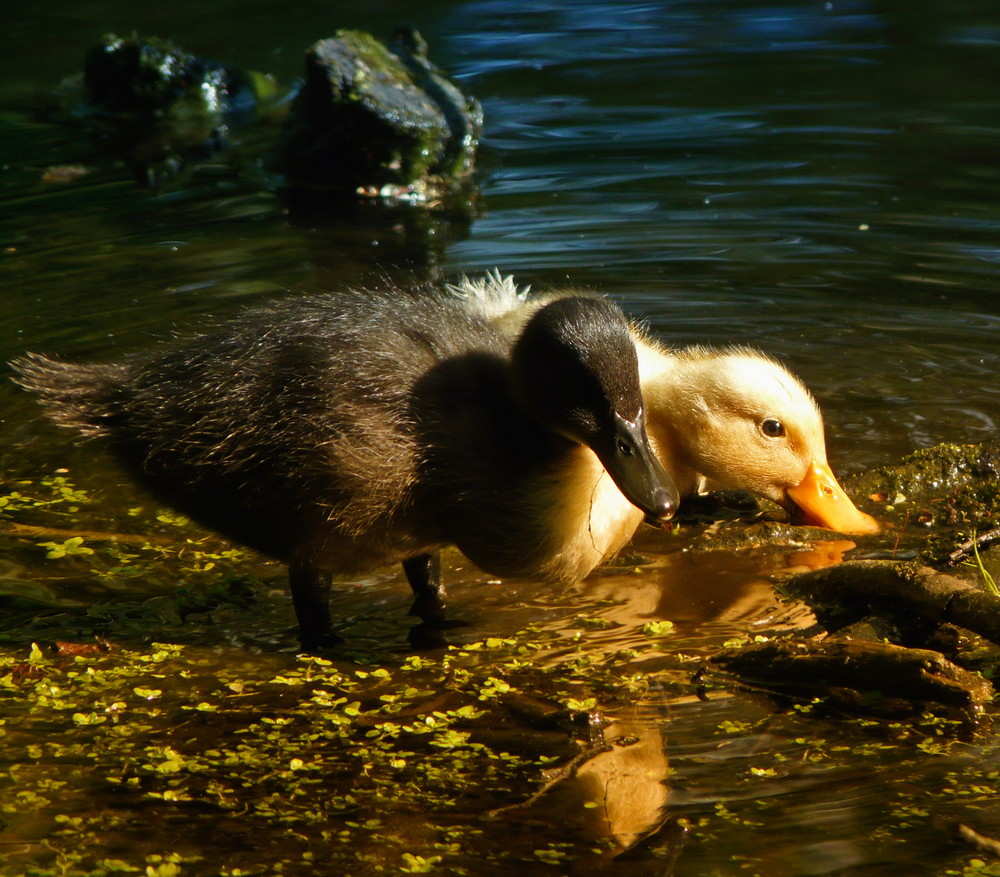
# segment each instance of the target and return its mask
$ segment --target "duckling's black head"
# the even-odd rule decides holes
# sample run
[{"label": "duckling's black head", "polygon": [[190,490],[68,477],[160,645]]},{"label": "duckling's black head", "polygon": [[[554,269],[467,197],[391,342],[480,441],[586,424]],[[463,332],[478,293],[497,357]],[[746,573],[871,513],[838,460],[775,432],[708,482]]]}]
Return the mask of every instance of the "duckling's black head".
[{"label": "duckling's black head", "polygon": [[573,441],[591,447],[626,498],[645,513],[650,523],[661,523],[673,516],[679,501],[678,491],[650,448],[646,430],[636,351],[626,320],[619,309],[603,298],[565,297],[545,305],[530,319],[516,343],[512,355],[514,391],[521,405],[543,425]]}]

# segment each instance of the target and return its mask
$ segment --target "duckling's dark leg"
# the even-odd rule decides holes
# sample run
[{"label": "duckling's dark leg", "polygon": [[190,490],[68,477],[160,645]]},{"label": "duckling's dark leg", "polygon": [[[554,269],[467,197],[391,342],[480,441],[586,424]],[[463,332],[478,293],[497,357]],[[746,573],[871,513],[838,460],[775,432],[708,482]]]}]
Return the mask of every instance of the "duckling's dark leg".
[{"label": "duckling's dark leg", "polygon": [[437,620],[443,618],[444,613],[446,592],[441,580],[440,556],[438,552],[417,555],[403,560],[402,565],[416,598],[409,613],[425,620]]},{"label": "duckling's dark leg", "polygon": [[332,574],[314,567],[302,566],[292,563],[289,567],[289,579],[295,613],[298,621],[301,646],[304,651],[315,651],[334,646],[343,641],[332,631],[329,607],[329,601],[332,585]]}]

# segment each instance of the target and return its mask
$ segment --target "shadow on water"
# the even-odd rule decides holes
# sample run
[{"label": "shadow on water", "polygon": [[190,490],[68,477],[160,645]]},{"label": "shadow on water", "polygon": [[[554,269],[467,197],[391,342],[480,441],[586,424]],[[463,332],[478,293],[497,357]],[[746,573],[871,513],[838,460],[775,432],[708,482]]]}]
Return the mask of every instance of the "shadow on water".
[{"label": "shadow on water", "polygon": [[[856,2],[775,6],[732,0],[630,4],[486,2],[291,4],[213,2],[143,7],[114,0],[86,8],[57,3],[23,9],[1,35],[0,360],[30,349],[79,358],[109,358],[267,297],[390,280],[420,282],[497,267],[536,287],[575,284],[609,293],[665,343],[756,344],[785,361],[810,385],[825,411],[832,465],[846,475],[940,441],[977,442],[996,434],[998,351],[997,25],[991,4]],[[75,445],[39,420],[32,400],[5,384],[0,391],[0,875],[403,873],[769,875],[990,873],[950,832],[958,822],[1000,835],[994,738],[962,743],[933,715],[905,723],[832,714],[693,679],[704,657],[730,639],[810,628],[809,611],[778,599],[773,581],[791,570],[835,562],[851,545],[829,541],[719,548],[709,524],[641,536],[619,560],[574,589],[488,579],[452,553],[446,569],[456,627],[449,649],[415,653],[407,643],[409,590],[395,570],[341,583],[332,606],[348,645],[326,658],[298,657],[283,570],[198,531],[127,488],[96,447]],[[315,216],[214,166],[174,191],[140,189],[124,169],[90,162],[77,132],[42,123],[33,110],[107,30],[171,37],[195,53],[294,80],[306,45],[342,26],[381,32],[394,21],[412,21],[431,42],[433,58],[482,101],[487,116],[477,217],[434,216],[407,208]]]}]

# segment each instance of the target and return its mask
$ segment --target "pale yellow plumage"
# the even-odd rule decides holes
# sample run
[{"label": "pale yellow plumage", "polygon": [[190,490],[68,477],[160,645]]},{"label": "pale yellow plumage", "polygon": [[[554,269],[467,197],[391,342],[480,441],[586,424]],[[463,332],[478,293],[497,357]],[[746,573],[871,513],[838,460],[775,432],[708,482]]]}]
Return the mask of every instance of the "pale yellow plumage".
[{"label": "pale yellow plumage", "polygon": [[[837,482],[827,462],[823,421],[818,405],[803,384],[780,363],[751,348],[715,349],[697,346],[677,350],[667,349],[633,326],[649,434],[656,452],[683,497],[719,488],[745,490],[777,502],[805,522],[849,533],[872,533],[880,528],[875,520],[858,510]],[[511,279],[493,273],[484,280],[465,281],[454,288],[464,296],[481,301],[493,321],[513,333],[544,303],[560,296],[580,293],[564,291],[526,297],[526,290],[518,290]],[[608,514],[618,523],[604,529],[614,530],[607,543],[624,544],[621,534],[634,519],[636,527],[642,518],[625,510],[619,515],[616,503],[607,497],[593,515]]]}]

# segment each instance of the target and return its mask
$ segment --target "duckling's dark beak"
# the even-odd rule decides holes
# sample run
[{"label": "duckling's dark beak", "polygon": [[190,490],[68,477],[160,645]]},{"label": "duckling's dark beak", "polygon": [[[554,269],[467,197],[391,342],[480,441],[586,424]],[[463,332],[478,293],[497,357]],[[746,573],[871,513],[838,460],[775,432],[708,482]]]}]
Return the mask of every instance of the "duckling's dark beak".
[{"label": "duckling's dark beak", "polygon": [[654,526],[660,526],[675,515],[680,499],[676,486],[651,449],[641,411],[635,421],[629,421],[617,413],[613,414],[613,428],[602,433],[590,446],[624,496],[646,515],[646,522]]}]

